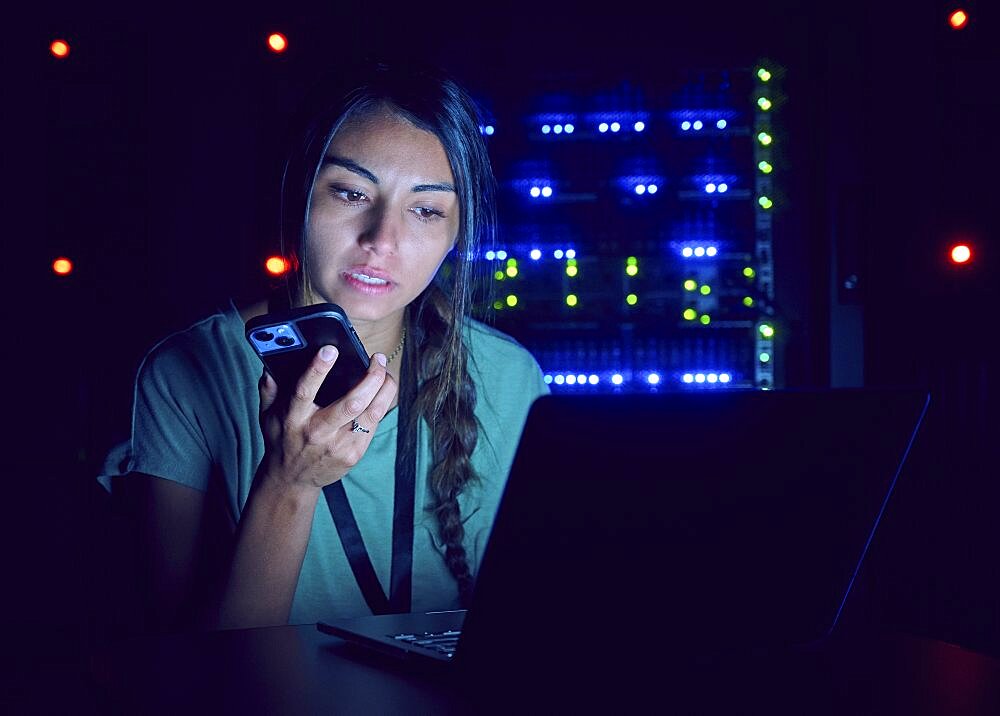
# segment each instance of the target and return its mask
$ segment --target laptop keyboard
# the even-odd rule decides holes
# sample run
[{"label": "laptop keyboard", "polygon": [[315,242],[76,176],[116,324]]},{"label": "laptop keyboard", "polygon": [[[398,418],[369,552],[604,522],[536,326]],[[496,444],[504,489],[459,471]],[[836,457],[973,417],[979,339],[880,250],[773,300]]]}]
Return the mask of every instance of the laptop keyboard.
[{"label": "laptop keyboard", "polygon": [[425,648],[443,655],[449,658],[453,658],[461,632],[459,630],[449,630],[438,632],[427,632],[420,634],[402,634],[390,635],[390,638]]}]

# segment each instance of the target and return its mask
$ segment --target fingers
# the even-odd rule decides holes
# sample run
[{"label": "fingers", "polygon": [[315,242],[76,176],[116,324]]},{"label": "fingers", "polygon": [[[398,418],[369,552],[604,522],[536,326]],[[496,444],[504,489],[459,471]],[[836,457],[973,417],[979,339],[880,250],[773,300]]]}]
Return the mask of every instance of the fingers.
[{"label": "fingers", "polygon": [[288,419],[298,423],[309,418],[315,410],[314,400],[324,380],[335,363],[339,353],[336,346],[322,346],[298,382],[289,403]]},{"label": "fingers", "polygon": [[260,413],[262,414],[269,410],[274,403],[277,396],[277,384],[265,368],[260,379],[258,384],[260,399]]},{"label": "fingers", "polygon": [[[339,400],[324,408],[317,416],[322,418],[331,428],[338,428],[344,425],[349,425],[367,411],[375,398],[390,377],[384,365],[385,357],[381,354],[374,354],[365,377],[350,391]],[[363,427],[371,428],[384,414],[373,420],[371,425],[362,423]]]},{"label": "fingers", "polygon": [[374,429],[386,415],[391,407],[398,391],[398,383],[392,375],[387,373],[384,381],[376,394],[368,406],[357,419],[361,426],[370,429]]}]

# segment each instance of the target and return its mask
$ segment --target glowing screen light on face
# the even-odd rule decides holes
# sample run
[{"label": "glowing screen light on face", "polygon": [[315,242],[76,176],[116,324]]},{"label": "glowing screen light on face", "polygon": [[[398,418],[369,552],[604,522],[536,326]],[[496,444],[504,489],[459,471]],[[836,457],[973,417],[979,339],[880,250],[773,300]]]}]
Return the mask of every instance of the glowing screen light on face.
[{"label": "glowing screen light on face", "polygon": [[275,53],[283,53],[287,48],[288,43],[286,37],[281,33],[274,32],[268,36],[267,43],[270,50]]}]

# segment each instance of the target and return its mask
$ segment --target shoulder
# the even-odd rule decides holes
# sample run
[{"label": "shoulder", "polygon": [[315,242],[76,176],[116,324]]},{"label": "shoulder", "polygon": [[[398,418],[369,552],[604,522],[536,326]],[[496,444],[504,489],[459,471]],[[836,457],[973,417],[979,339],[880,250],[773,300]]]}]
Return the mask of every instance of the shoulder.
[{"label": "shoulder", "polygon": [[472,366],[481,372],[495,370],[500,370],[509,375],[510,370],[524,370],[532,373],[541,371],[534,357],[522,344],[512,337],[477,320],[469,320],[465,336]]},{"label": "shoulder", "polygon": [[217,373],[223,365],[231,365],[234,360],[239,360],[245,350],[240,341],[242,322],[234,306],[217,310],[183,329],[166,336],[152,347],[145,356],[139,369],[139,380],[167,380],[174,382],[180,379],[188,380],[195,374],[208,372]]}]

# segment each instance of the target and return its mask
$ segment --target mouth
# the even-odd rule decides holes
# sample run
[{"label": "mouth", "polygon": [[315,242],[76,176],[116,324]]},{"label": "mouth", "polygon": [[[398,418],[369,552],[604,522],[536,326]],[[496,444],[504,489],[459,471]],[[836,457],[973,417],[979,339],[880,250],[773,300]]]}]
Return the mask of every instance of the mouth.
[{"label": "mouth", "polygon": [[368,285],[377,286],[383,286],[388,285],[388,281],[384,279],[358,272],[347,272],[347,275],[355,280]]}]

